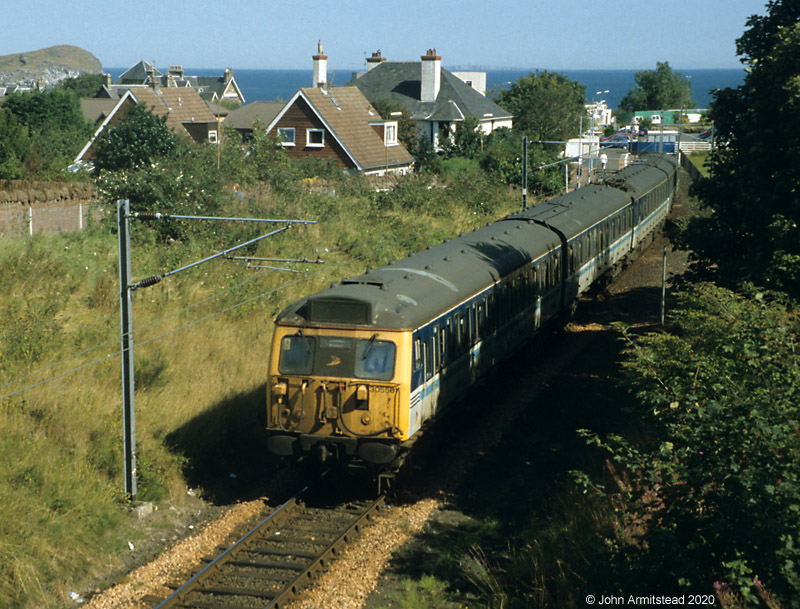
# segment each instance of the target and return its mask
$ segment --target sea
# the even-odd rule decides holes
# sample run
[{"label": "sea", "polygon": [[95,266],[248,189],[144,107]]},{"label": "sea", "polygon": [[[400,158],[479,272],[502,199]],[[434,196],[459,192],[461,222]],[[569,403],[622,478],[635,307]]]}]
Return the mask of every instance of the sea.
[{"label": "sea", "polygon": [[[299,88],[312,86],[312,70],[268,69],[234,69],[235,78],[247,103],[258,101],[288,101]],[[605,101],[608,107],[616,108],[623,97],[636,86],[635,74],[641,70],[568,70],[546,69],[551,72],[557,72],[586,86],[586,102]],[[688,78],[698,108],[707,108],[712,100],[714,90],[726,88],[734,88],[744,83],[745,69],[676,69],[672,70]],[[487,73],[487,94],[496,93],[525,76],[535,73],[538,69],[505,69],[457,68],[450,71],[481,71]],[[353,74],[364,69],[331,71],[328,75],[328,81],[336,86],[344,86],[349,82]],[[185,74],[199,76],[221,76],[225,69],[201,68],[188,68],[184,69]],[[129,68],[105,68],[115,79]]]}]

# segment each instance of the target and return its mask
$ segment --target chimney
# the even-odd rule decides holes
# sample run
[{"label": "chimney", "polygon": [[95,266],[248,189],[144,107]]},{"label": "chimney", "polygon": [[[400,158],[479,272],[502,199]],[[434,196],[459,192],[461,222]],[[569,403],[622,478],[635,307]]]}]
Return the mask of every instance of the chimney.
[{"label": "chimney", "polygon": [[318,41],[318,53],[312,56],[313,62],[313,81],[312,86],[317,87],[323,87],[326,85],[327,69],[327,56],[323,54],[321,41]]},{"label": "chimney", "polygon": [[425,102],[431,102],[435,101],[439,94],[441,83],[441,57],[436,55],[436,49],[429,49],[425,55],[421,57],[421,90],[420,101]]},{"label": "chimney", "polygon": [[112,77],[110,73],[104,73],[103,75],[104,81],[104,85],[108,88],[109,88],[113,85],[113,81]]},{"label": "chimney", "polygon": [[228,67],[228,68],[225,69],[224,76],[224,81],[226,84],[230,82],[233,78],[234,74],[232,69]]},{"label": "chimney", "polygon": [[371,70],[381,63],[385,62],[386,58],[382,58],[380,49],[379,49],[366,59],[367,65],[367,71]]}]

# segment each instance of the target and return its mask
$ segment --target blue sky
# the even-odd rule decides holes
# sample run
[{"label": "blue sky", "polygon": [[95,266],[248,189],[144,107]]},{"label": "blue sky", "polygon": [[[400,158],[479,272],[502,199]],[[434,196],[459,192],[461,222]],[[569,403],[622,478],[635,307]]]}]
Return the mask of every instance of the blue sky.
[{"label": "blue sky", "polygon": [[333,3],[314,0],[246,0],[177,2],[144,0],[134,2],[35,0],[13,3],[13,9],[3,11],[0,56],[64,44],[76,45],[94,54],[105,67],[128,67],[145,58],[163,69],[172,63],[197,68],[309,69],[318,40],[322,40],[330,71],[362,68],[366,56],[379,49],[390,60],[416,60],[429,48],[436,48],[445,67],[470,66],[539,69],[654,69],[657,61],[668,61],[673,68],[740,68],[734,42],[744,31],[748,16],[766,13],[766,0],[510,0],[500,3],[477,0],[339,0]]}]

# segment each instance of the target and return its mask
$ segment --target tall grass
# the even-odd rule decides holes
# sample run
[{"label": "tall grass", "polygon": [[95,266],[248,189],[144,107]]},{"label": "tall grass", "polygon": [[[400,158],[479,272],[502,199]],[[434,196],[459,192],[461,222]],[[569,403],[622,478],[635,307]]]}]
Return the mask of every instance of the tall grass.
[{"label": "tall grass", "polygon": [[[264,460],[258,432],[263,425],[264,382],[274,315],[287,304],[342,277],[352,275],[511,212],[518,204],[506,196],[507,188],[485,185],[471,193],[466,188],[438,189],[413,177],[401,182],[395,195],[371,193],[357,178],[336,183],[335,196],[315,194],[301,187],[287,189],[288,195],[260,189],[225,211],[227,215],[316,219],[318,224],[294,228],[251,249],[248,255],[324,259],[325,265],[299,265],[304,275],[249,269],[241,262],[218,260],[172,276],[154,287],[133,292],[136,387],[136,429],[139,499],[181,504],[189,485],[201,484],[207,496],[220,498],[221,479],[249,460]],[[127,541],[136,535],[123,495],[117,265],[117,246],[111,223],[99,223],[85,233],[0,241],[0,526],[0,607],[61,607],[67,592],[86,584],[98,565],[127,549]],[[159,242],[150,226],[133,223],[133,274],[136,279],[174,269],[255,235],[258,228],[226,224],[183,241]],[[269,477],[269,461],[259,461],[259,476]]]}]

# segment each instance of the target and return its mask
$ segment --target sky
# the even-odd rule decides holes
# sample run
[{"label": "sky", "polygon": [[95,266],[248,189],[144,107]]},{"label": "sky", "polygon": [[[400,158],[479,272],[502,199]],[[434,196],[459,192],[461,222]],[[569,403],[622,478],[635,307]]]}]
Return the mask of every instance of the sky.
[{"label": "sky", "polygon": [[34,0],[3,9],[0,57],[62,44],[74,45],[93,53],[105,67],[129,67],[144,59],[162,69],[174,64],[190,68],[279,69],[309,69],[320,40],[331,71],[362,69],[366,57],[379,49],[388,60],[417,61],[429,48],[435,48],[445,67],[548,69],[654,69],[657,62],[668,61],[673,68],[740,68],[734,41],[744,33],[749,15],[766,13],[766,0],[507,0],[501,3],[484,0],[340,0],[327,2],[316,0],[195,0],[188,2],[141,0],[134,2]]}]

